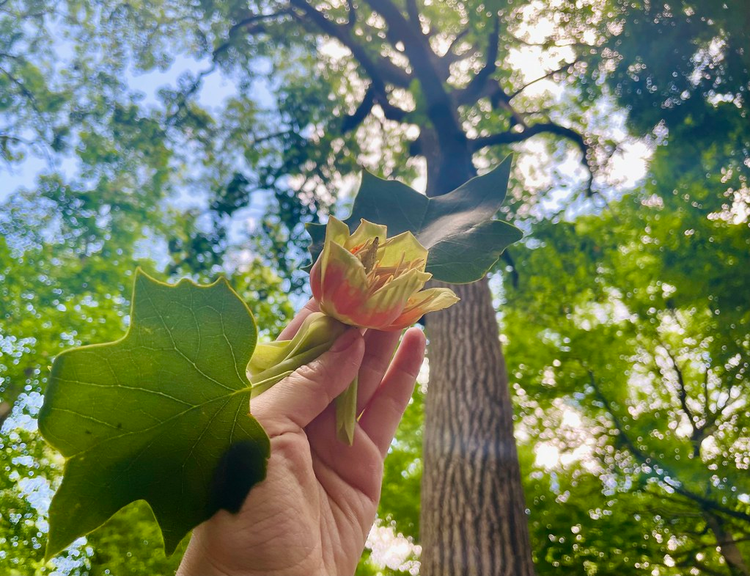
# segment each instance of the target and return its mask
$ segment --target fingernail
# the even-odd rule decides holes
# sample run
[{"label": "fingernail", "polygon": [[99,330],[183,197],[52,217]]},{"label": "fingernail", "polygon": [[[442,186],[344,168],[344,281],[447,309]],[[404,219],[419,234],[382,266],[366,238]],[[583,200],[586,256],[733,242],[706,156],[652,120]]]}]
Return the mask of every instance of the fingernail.
[{"label": "fingernail", "polygon": [[355,342],[359,336],[358,331],[354,329],[350,329],[338,338],[330,350],[333,352],[339,352],[345,350],[351,346]]}]

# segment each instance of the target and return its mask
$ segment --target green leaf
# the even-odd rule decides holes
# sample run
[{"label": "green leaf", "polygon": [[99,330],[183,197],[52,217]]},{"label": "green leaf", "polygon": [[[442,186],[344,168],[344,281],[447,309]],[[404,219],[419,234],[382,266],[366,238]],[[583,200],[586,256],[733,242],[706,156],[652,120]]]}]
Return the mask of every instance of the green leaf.
[{"label": "green leaf", "polygon": [[[512,160],[509,155],[498,167],[486,174],[472,179],[448,194],[430,198],[397,181],[382,180],[364,170],[360,188],[355,200],[351,215],[345,222],[353,233],[362,218],[388,227],[388,235],[392,236],[407,231],[412,232],[429,251],[426,271],[432,273],[435,279],[453,283],[467,283],[479,280],[493,267],[506,247],[522,238],[522,232],[508,223],[493,219],[505,198]],[[325,225],[309,224],[307,228],[312,240],[310,251],[314,262],[322,250],[325,237]]]},{"label": "green leaf", "polygon": [[250,488],[264,478],[270,449],[269,439],[257,421],[249,415],[250,384],[244,373],[256,345],[257,329],[249,309],[223,278],[208,286],[198,286],[186,279],[173,286],[157,282],[139,270],[135,278],[130,327],[123,339],[106,344],[88,346],[63,352],[55,359],[39,421],[41,434],[66,457],[64,478],[51,503],[47,559],[96,528],[123,507],[137,499],[148,502],[161,528],[167,553],[171,554],[187,532],[222,508],[237,512]]}]

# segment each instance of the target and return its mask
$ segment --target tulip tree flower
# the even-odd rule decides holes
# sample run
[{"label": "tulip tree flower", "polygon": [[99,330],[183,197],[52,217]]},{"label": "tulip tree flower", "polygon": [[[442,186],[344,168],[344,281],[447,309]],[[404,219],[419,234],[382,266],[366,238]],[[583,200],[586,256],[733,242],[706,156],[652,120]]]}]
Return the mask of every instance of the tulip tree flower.
[{"label": "tulip tree flower", "polygon": [[387,239],[387,227],[363,220],[355,232],[350,235],[347,225],[331,216],[327,225],[324,247],[310,274],[312,292],[324,313],[346,324],[385,331],[401,330],[413,324],[425,313],[447,308],[459,300],[449,288],[422,289],[431,274],[425,272],[428,252],[409,231]]},{"label": "tulip tree flower", "polygon": [[[363,219],[355,232],[350,234],[348,226],[332,216],[327,223],[324,247],[310,274],[312,292],[322,312],[310,315],[292,340],[258,345],[248,368],[248,378],[255,384],[254,396],[264,391],[299,367],[311,361],[327,350],[348,325],[366,329],[397,331],[412,325],[426,313],[443,309],[455,304],[459,299],[449,288],[422,289],[432,275],[425,272],[428,252],[410,231],[388,238],[386,226],[378,225]],[[350,445],[353,441],[356,413],[357,380],[336,400],[337,430],[340,439]]]}]

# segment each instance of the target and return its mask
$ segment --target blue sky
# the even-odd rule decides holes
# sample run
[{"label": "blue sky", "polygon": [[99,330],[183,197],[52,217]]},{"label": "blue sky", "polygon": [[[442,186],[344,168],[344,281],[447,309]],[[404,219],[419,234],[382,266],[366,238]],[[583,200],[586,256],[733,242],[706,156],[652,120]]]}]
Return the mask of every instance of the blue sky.
[{"label": "blue sky", "polygon": [[[176,57],[171,67],[165,71],[156,70],[145,73],[135,73],[132,69],[128,70],[126,78],[130,88],[143,94],[145,105],[159,105],[157,94],[161,88],[175,85],[178,77],[185,72],[193,72],[208,68],[209,63],[180,55]],[[34,153],[29,153],[21,163],[10,165],[0,163],[0,203],[21,187],[31,188],[35,185],[36,177],[49,169],[48,159]],[[198,96],[199,103],[210,109],[216,109],[226,98],[237,94],[237,87],[232,81],[217,71],[205,78]],[[66,173],[72,173],[75,169],[75,163],[71,156],[66,159],[57,159],[59,169]],[[59,50],[61,60],[72,52],[62,44]]]}]

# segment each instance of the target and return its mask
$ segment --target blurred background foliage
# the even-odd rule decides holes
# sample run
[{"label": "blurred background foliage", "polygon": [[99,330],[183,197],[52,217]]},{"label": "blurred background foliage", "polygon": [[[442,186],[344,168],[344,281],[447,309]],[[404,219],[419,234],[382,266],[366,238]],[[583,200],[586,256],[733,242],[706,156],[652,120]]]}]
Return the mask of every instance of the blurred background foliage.
[{"label": "blurred background foliage", "polygon": [[[481,170],[514,149],[517,156],[506,216],[528,233],[492,274],[516,410],[516,423],[537,574],[750,575],[750,419],[748,415],[750,332],[750,124],[746,107],[750,82],[750,8],[745,0],[581,0],[393,1],[406,15],[419,10],[419,21],[463,104],[460,121],[476,143],[475,162]],[[49,497],[60,480],[62,461],[39,440],[35,423],[52,357],[69,346],[117,339],[126,328],[132,273],[139,265],[167,281],[186,276],[205,281],[223,273],[250,304],[266,337],[272,337],[305,299],[305,223],[345,207],[360,167],[424,187],[423,153],[430,139],[420,86],[404,75],[399,47],[390,45],[389,30],[367,2],[232,1],[3,0],[0,4],[0,416],[0,571],[4,574],[170,574],[180,557],[164,558],[149,509],[135,504],[46,566],[42,562]],[[378,530],[406,552],[387,561],[373,538],[359,568],[361,574],[413,572],[417,570],[424,386],[410,407],[387,462]],[[388,74],[389,93],[364,82],[345,43],[348,37]],[[471,77],[491,76],[491,89],[472,96]],[[318,22],[304,7],[314,6],[327,17]]]}]

